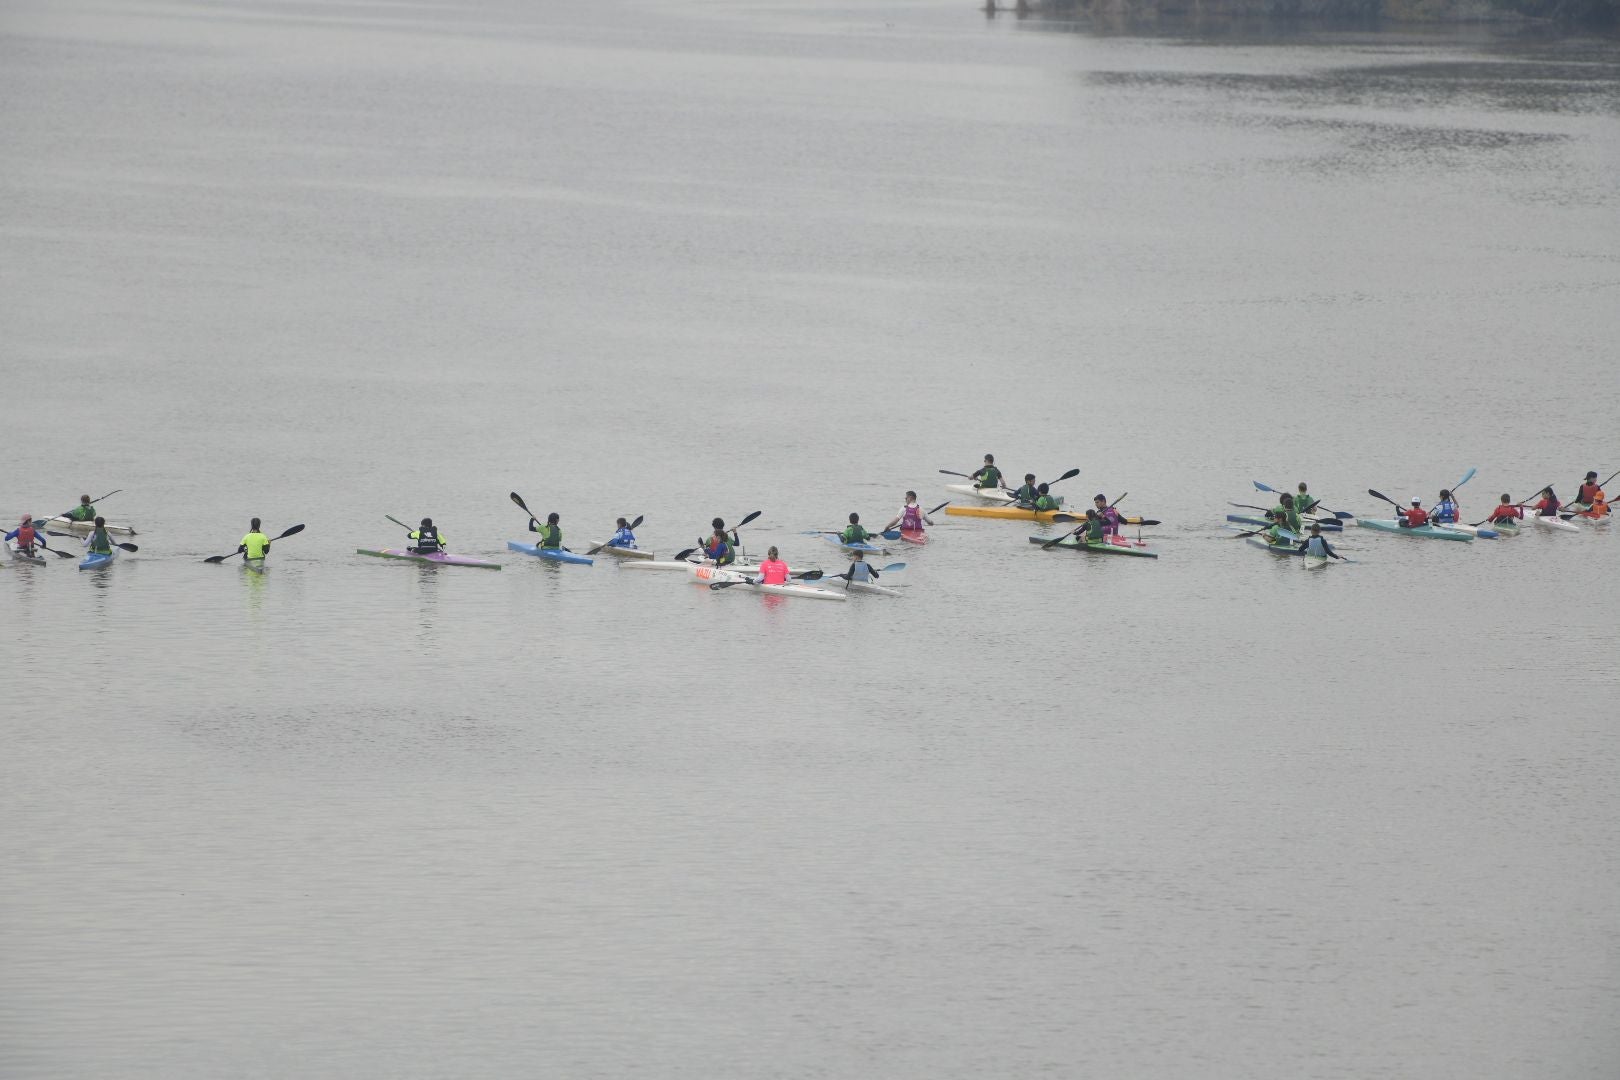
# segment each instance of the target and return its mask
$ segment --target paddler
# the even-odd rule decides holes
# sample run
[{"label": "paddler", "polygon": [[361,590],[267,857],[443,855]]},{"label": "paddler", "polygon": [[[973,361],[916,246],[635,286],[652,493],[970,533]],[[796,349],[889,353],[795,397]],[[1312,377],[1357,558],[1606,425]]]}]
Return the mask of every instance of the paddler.
[{"label": "paddler", "polygon": [[1427,525],[1429,520],[1429,514],[1421,507],[1421,500],[1413,497],[1410,501],[1410,507],[1399,511],[1399,526],[1403,528],[1415,528]]},{"label": "paddler", "polygon": [[1037,489],[1037,496],[1034,501],[1033,508],[1038,512],[1045,512],[1057,510],[1059,503],[1049,494],[1049,484],[1041,483]]},{"label": "paddler", "polygon": [[[1121,514],[1113,507],[1109,505],[1105,495],[1098,493],[1093,500],[1095,513],[1103,520],[1105,535],[1118,535],[1123,518]],[[1087,515],[1088,521],[1092,515],[1093,511],[1088,510]]]},{"label": "paddler", "polygon": [[722,566],[729,565],[735,561],[735,552],[728,540],[726,532],[722,523],[717,525],[710,539],[702,544],[702,549],[706,558],[716,566]]},{"label": "paddler", "polygon": [[617,530],[610,539],[606,546],[633,550],[637,548],[636,539],[626,518],[620,516],[616,521]]},{"label": "paddler", "polygon": [[1011,494],[1015,503],[1025,507],[1032,506],[1038,496],[1035,474],[1026,474],[1023,485]]},{"label": "paddler", "polygon": [[61,515],[71,521],[80,522],[92,521],[96,516],[96,511],[90,497],[86,494],[81,496],[79,505]]},{"label": "paddler", "polygon": [[1610,512],[1605,493],[1598,481],[1596,471],[1591,471],[1586,474],[1585,481],[1580,485],[1575,503],[1584,505],[1586,509],[1581,513],[1593,518],[1604,517]]},{"label": "paddler", "polygon": [[113,551],[113,543],[107,531],[104,517],[97,516],[94,520],[94,527],[84,540],[83,545],[91,555],[99,554],[111,555]]},{"label": "paddler", "polygon": [[1562,504],[1551,487],[1546,487],[1540,493],[1543,497],[1534,507],[1538,516],[1549,517],[1555,517],[1561,508]]},{"label": "paddler", "polygon": [[904,532],[922,532],[924,524],[934,524],[921,509],[917,501],[917,493],[909,489],[905,494],[905,502],[899,514],[880,531],[886,532],[898,526]]},{"label": "paddler", "polygon": [[771,545],[768,549],[766,559],[760,563],[759,568],[760,577],[758,583],[769,585],[779,585],[788,583],[790,573],[788,565],[780,559],[777,547]]},{"label": "paddler", "polygon": [[850,583],[875,581],[880,574],[877,570],[865,561],[863,552],[857,550],[854,554],[852,563],[844,575]]},{"label": "paddler", "polygon": [[1300,553],[1308,556],[1325,557],[1343,560],[1330,546],[1321,531],[1320,525],[1314,523],[1310,526],[1309,535],[1299,545],[1297,549]]},{"label": "paddler", "polygon": [[1522,520],[1524,516],[1523,507],[1513,503],[1511,495],[1505,493],[1501,495],[1499,504],[1494,508],[1489,518],[1491,523],[1516,522]]},{"label": "paddler", "polygon": [[1432,524],[1443,525],[1453,524],[1460,520],[1460,509],[1450,490],[1443,488],[1440,492],[1439,501],[1431,514]]},{"label": "paddler", "polygon": [[410,532],[407,537],[412,543],[407,550],[415,554],[432,554],[442,550],[447,550],[447,544],[434,525],[431,518],[424,517],[421,521],[418,529]]},{"label": "paddler", "polygon": [[1295,510],[1301,515],[1310,514],[1320,505],[1319,501],[1309,494],[1306,482],[1302,481],[1298,484],[1298,492],[1294,497]]},{"label": "paddler", "polygon": [[[1300,534],[1302,530],[1290,528],[1287,521],[1285,513],[1281,508],[1268,513],[1272,523],[1261,533],[1262,538],[1270,545],[1281,545],[1292,544],[1300,539]],[[1283,498],[1291,500],[1291,496],[1284,495]]]},{"label": "paddler", "polygon": [[559,525],[560,517],[557,512],[548,513],[546,523],[536,530],[540,537],[538,547],[545,549],[562,549],[562,535]]},{"label": "paddler", "polygon": [[242,539],[238,549],[244,556],[246,561],[263,560],[267,554],[271,544],[271,539],[261,531],[261,522],[259,518],[255,517],[250,520],[250,530]]},{"label": "paddler", "polygon": [[[735,553],[741,549],[740,539],[735,529],[727,531],[722,518],[716,517],[711,522],[712,531],[726,539],[729,548]],[[711,542],[700,538],[698,542],[700,547],[706,546]]]},{"label": "paddler", "polygon": [[42,534],[38,533],[34,527],[32,515],[24,515],[18,527],[5,534],[4,540],[14,542],[17,550],[24,555],[31,556],[35,555],[35,547],[49,550]]},{"label": "paddler", "polygon": [[1282,493],[1279,498],[1279,505],[1271,511],[1274,521],[1297,535],[1303,533],[1303,527],[1294,497],[1288,493]]},{"label": "paddler", "polygon": [[983,466],[970,477],[976,488],[1002,488],[1002,475],[994,463],[994,458],[992,454],[985,454]]},{"label": "paddler", "polygon": [[860,524],[858,513],[851,512],[848,518],[849,524],[838,534],[841,542],[846,545],[850,545],[864,543],[873,535]]}]

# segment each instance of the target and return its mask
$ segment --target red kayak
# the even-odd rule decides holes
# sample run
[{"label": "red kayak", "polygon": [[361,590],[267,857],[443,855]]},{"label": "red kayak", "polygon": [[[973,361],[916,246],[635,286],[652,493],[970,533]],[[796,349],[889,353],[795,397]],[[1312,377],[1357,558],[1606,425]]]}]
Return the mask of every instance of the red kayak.
[{"label": "red kayak", "polygon": [[927,534],[921,529],[912,530],[900,529],[900,539],[905,542],[917,545],[921,545],[927,543]]}]

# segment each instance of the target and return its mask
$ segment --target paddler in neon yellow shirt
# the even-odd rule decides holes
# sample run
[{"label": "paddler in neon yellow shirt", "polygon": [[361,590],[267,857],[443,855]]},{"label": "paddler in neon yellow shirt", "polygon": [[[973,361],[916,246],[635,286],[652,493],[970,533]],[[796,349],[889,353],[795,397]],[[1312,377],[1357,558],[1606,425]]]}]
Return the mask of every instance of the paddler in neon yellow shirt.
[{"label": "paddler in neon yellow shirt", "polygon": [[250,530],[242,539],[238,551],[243,553],[247,561],[262,561],[270,549],[271,541],[261,530],[261,520],[255,516],[250,523]]},{"label": "paddler in neon yellow shirt", "polygon": [[80,522],[88,522],[96,518],[96,511],[89,495],[81,495],[80,505],[61,515],[71,521]]},{"label": "paddler in neon yellow shirt", "polygon": [[548,513],[546,524],[536,530],[540,535],[539,547],[543,549],[560,549],[562,545],[562,535],[559,525],[560,518],[557,512]]},{"label": "paddler in neon yellow shirt", "polygon": [[448,548],[447,543],[434,525],[431,518],[421,518],[419,529],[409,532],[408,537],[414,544],[406,550],[416,554],[432,554]]}]

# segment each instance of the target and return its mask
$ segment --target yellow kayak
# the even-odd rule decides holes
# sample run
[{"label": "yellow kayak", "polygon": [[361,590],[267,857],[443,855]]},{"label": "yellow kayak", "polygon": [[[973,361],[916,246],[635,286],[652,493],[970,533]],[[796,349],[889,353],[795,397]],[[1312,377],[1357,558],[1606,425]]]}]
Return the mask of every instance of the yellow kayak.
[{"label": "yellow kayak", "polygon": [[[1040,511],[1007,505],[963,506],[953,504],[945,507],[945,514],[952,515],[993,518],[1052,523],[1055,515],[1063,515],[1078,520],[1084,517],[1084,510],[1060,509],[1049,511]],[[1140,524],[1143,520],[1139,517],[1122,517],[1122,522],[1128,524]]]}]

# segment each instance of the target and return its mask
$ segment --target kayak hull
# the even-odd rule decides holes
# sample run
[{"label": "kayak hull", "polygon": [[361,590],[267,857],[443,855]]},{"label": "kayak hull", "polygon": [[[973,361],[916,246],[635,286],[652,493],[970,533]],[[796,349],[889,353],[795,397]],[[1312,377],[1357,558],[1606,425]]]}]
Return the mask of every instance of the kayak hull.
[{"label": "kayak hull", "polygon": [[839,584],[844,586],[845,590],[849,592],[857,592],[894,597],[898,597],[902,595],[898,590],[873,582],[854,582],[840,579]]},{"label": "kayak hull", "polygon": [[926,532],[922,530],[908,530],[902,529],[900,532],[900,541],[915,545],[922,545],[927,543],[928,539]]},{"label": "kayak hull", "polygon": [[[946,484],[944,489],[954,494],[977,498],[996,504],[1008,504],[1015,501],[1012,490],[1001,488],[977,488],[970,484]],[[1060,506],[1064,501],[1062,497],[1054,496]]]},{"label": "kayak hull", "polygon": [[836,535],[828,535],[824,537],[831,543],[845,551],[876,555],[888,554],[887,548],[864,541],[853,543],[845,543]]},{"label": "kayak hull", "polygon": [[42,555],[29,555],[24,553],[10,541],[6,541],[6,548],[12,561],[32,565],[48,565],[48,560]]},{"label": "kayak hull", "polygon": [[261,575],[265,574],[265,561],[262,557],[258,559],[245,559],[243,565],[243,569],[254,574]]},{"label": "kayak hull", "polygon": [[1446,528],[1439,528],[1432,526],[1422,526],[1415,528],[1408,528],[1400,525],[1393,519],[1359,518],[1359,527],[1418,538],[1424,538],[1468,542],[1475,540],[1472,534]]},{"label": "kayak hull", "polygon": [[[1149,552],[1133,544],[1097,543],[1083,542],[1074,537],[1064,538],[1047,550],[1087,551],[1102,554],[1122,555],[1157,559],[1157,553]],[[1044,545],[1052,541],[1050,537],[1030,536],[1029,543]]]},{"label": "kayak hull", "polygon": [[1557,531],[1580,532],[1580,527],[1572,523],[1564,521],[1556,517],[1538,515],[1533,520],[1535,525],[1542,528]]},{"label": "kayak hull", "polygon": [[705,565],[694,565],[690,567],[691,576],[700,583],[711,584],[724,582],[735,583],[733,589],[743,589],[775,595],[839,601],[847,600],[845,593],[792,583],[776,585],[758,584],[750,581],[744,573]]},{"label": "kayak hull", "polygon": [[78,563],[78,569],[82,571],[103,569],[109,566],[116,560],[118,553],[115,549],[112,553],[100,553],[87,555]]},{"label": "kayak hull", "polygon": [[[1259,527],[1268,527],[1272,523],[1257,515],[1227,514],[1225,519],[1229,522],[1252,525]],[[1344,528],[1344,523],[1336,520],[1330,521],[1323,520],[1319,521],[1306,520],[1304,524],[1308,531],[1309,524],[1318,524],[1323,532],[1342,532]]]},{"label": "kayak hull", "polygon": [[423,565],[434,565],[455,566],[501,570],[500,564],[484,560],[443,552],[424,555],[399,549],[356,549],[358,554],[382,558],[416,562]]},{"label": "kayak hull", "polygon": [[[59,515],[35,524],[37,528],[68,532],[80,535],[86,535],[94,529],[94,521],[76,521]],[[130,524],[109,522],[105,527],[110,535],[137,536],[135,528]]]},{"label": "kayak hull", "polygon": [[1495,527],[1490,525],[1476,526],[1464,523],[1457,522],[1443,524],[1436,527],[1453,531],[1469,533],[1480,539],[1495,539],[1499,534]]},{"label": "kayak hull", "polygon": [[507,541],[508,550],[555,562],[593,565],[592,557],[558,548],[545,548],[535,544],[512,541]]}]

